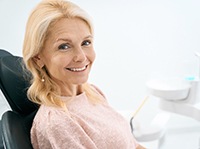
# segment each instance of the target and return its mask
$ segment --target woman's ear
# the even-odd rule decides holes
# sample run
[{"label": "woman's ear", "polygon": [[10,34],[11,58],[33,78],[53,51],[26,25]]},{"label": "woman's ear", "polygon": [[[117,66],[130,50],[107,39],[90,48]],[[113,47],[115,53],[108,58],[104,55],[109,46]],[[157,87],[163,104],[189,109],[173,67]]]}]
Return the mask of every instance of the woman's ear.
[{"label": "woman's ear", "polygon": [[42,60],[40,55],[39,54],[33,57],[34,62],[39,66],[37,67],[41,67],[40,68],[44,67],[44,62]]}]

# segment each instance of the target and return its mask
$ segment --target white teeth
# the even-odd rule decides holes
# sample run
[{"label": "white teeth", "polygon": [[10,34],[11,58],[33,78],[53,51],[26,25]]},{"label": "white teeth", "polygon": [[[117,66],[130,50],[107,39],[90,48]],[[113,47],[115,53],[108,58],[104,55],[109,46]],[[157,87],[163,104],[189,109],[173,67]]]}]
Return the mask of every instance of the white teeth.
[{"label": "white teeth", "polygon": [[68,70],[76,72],[82,71],[86,69],[86,66],[82,67],[84,68],[68,68]]}]

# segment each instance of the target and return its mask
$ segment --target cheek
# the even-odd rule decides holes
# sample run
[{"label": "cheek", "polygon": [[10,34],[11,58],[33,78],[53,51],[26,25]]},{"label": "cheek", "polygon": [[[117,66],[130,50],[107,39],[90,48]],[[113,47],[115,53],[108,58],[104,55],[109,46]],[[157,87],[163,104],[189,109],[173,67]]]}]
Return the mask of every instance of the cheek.
[{"label": "cheek", "polygon": [[50,72],[50,73],[56,71],[58,71],[58,69],[62,69],[64,66],[65,68],[66,62],[67,59],[65,58],[55,56],[53,57],[52,57],[48,59],[47,60],[46,66],[47,68]]},{"label": "cheek", "polygon": [[54,65],[54,66],[59,68],[57,69],[61,68],[62,69],[68,66],[71,62],[71,58],[68,56],[63,56],[59,57],[56,57],[52,59],[52,65]]}]

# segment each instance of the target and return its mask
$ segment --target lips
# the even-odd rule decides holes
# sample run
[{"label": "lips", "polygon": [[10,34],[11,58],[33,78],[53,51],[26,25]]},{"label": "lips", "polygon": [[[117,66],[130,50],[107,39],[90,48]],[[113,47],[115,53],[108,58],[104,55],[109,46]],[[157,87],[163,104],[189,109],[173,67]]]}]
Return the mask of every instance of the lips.
[{"label": "lips", "polygon": [[86,69],[88,65],[85,66],[80,68],[65,68],[68,70],[74,72],[81,72],[85,70],[86,70]]}]

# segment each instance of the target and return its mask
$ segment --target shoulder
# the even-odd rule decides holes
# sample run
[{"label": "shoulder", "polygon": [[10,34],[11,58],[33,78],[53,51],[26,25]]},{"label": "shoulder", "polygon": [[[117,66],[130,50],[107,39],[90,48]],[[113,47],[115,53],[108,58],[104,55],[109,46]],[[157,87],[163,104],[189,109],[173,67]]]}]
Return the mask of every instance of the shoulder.
[{"label": "shoulder", "polygon": [[45,123],[49,123],[58,119],[60,119],[60,117],[66,116],[67,119],[68,115],[68,114],[64,109],[57,107],[42,105],[41,105],[37,113],[36,114],[36,115],[33,122],[37,123],[40,122],[40,123],[44,121]]},{"label": "shoulder", "polygon": [[31,139],[32,145],[36,148],[53,148],[57,147],[58,148],[65,148],[68,142],[73,142],[74,139],[71,139],[71,138],[75,132],[73,128],[76,124],[73,120],[67,113],[67,112],[59,108],[55,107],[50,107],[42,105],[41,105],[34,119],[31,130]]},{"label": "shoulder", "polygon": [[47,106],[41,105],[41,106],[36,114],[35,118],[34,118],[31,130],[31,135],[34,136],[43,136],[48,138],[50,136],[58,135],[59,133],[66,131],[66,135],[68,130],[69,132],[71,128],[75,123],[74,120],[70,117],[69,113],[64,110],[60,108]]},{"label": "shoulder", "polygon": [[98,87],[93,84],[90,84],[91,87],[99,94],[105,98],[106,98],[104,94]]},{"label": "shoulder", "polygon": [[[45,131],[52,127],[57,125],[57,124],[63,120],[61,117],[62,117],[66,114],[64,114],[65,111],[60,108],[47,106],[43,105],[41,105],[33,121],[32,128],[33,131],[37,131],[45,133],[44,131]],[[66,117],[67,119],[67,116]]]}]

